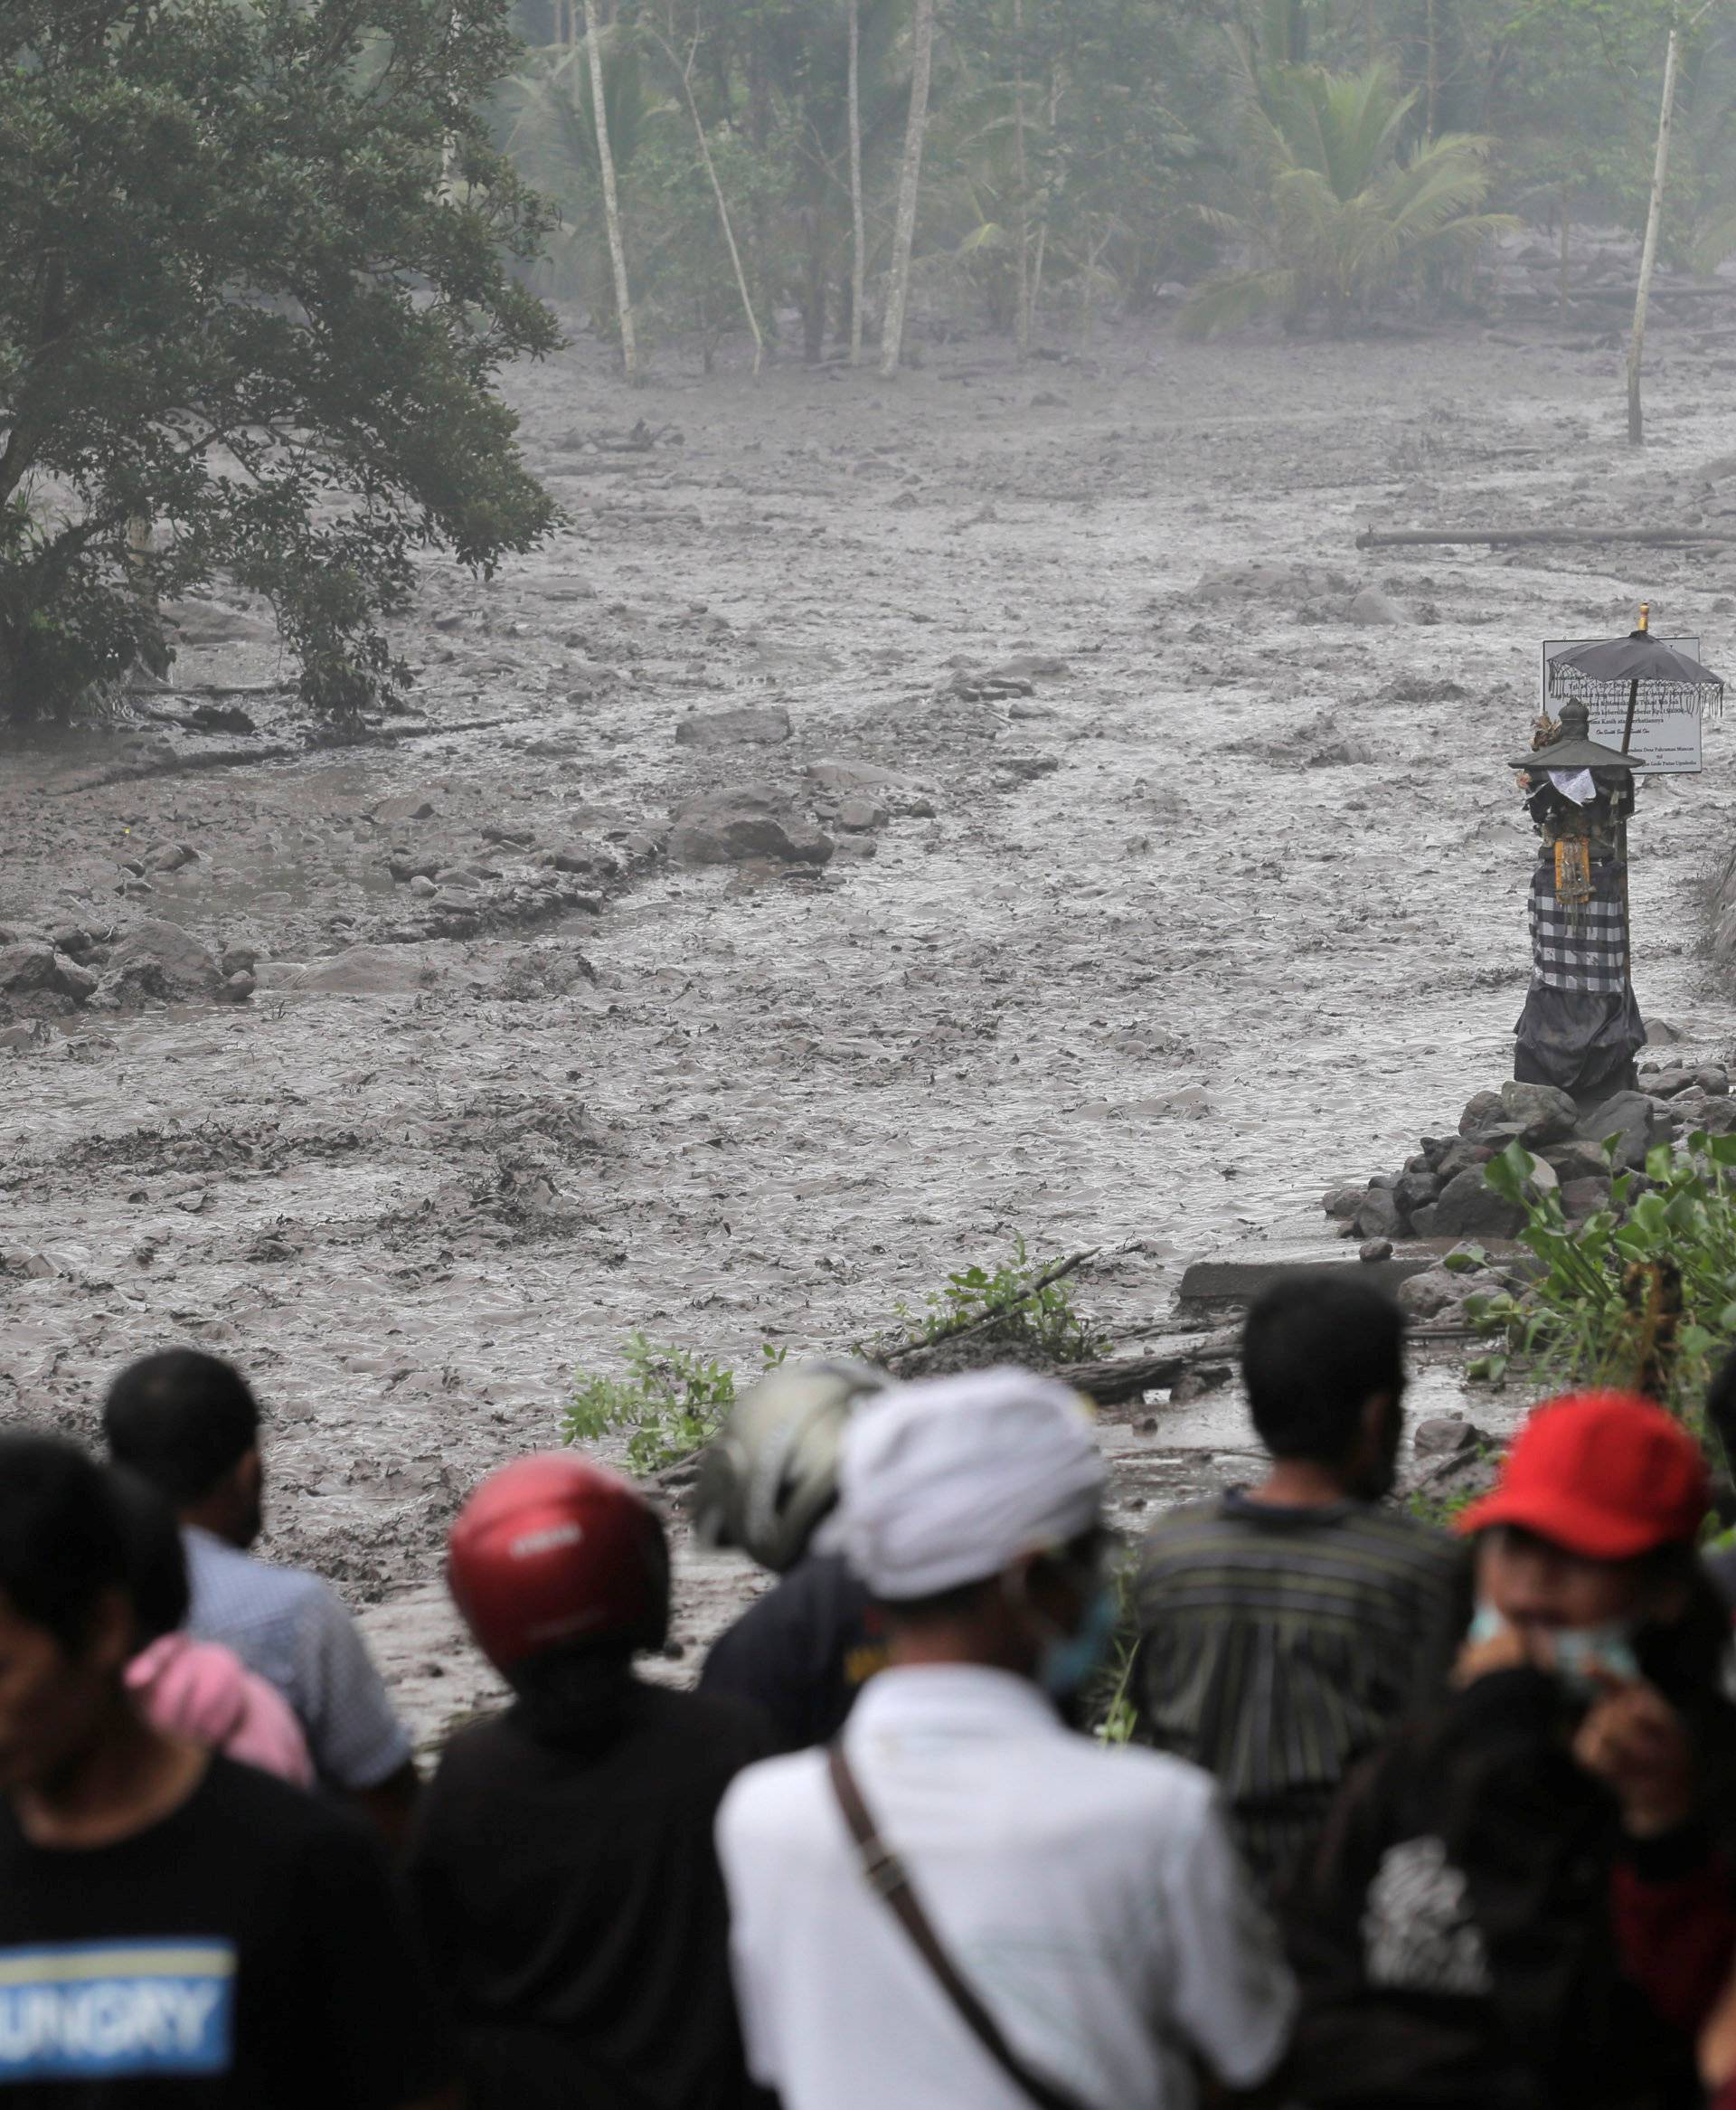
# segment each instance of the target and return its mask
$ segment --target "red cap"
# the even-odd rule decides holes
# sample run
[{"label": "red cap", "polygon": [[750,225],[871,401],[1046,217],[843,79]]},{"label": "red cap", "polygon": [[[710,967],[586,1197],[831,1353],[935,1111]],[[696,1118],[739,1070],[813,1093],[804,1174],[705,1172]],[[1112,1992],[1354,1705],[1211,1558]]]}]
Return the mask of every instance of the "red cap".
[{"label": "red cap", "polygon": [[1682,1425],[1658,1405],[1634,1394],[1597,1389],[1551,1400],[1535,1410],[1521,1430],[1505,1460],[1495,1489],[1459,1515],[1457,1528],[1469,1533],[1501,1524],[1518,1527],[1586,1558],[1621,1561],[1666,1545],[1693,1543],[1710,1503],[1709,1475],[1701,1449]]},{"label": "red cap", "polygon": [[547,1651],[590,1642],[614,1642],[636,1649],[660,1648],[666,1633],[669,1603],[669,1562],[662,1524],[640,1493],[624,1478],[574,1452],[551,1452],[521,1459],[490,1476],[462,1508],[449,1533],[447,1580],[455,1603],[483,1652],[503,1671]]}]

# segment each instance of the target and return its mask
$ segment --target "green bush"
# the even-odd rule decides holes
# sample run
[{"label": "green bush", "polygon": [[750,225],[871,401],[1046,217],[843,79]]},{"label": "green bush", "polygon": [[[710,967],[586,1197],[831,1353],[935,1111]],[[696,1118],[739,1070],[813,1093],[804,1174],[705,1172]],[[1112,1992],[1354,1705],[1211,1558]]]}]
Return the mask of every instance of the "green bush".
[{"label": "green bush", "polygon": [[[627,1373],[622,1379],[579,1371],[563,1421],[563,1437],[570,1443],[591,1444],[627,1433],[626,1462],[632,1472],[650,1474],[691,1454],[715,1435],[736,1399],[734,1373],[719,1363],[683,1348],[656,1345],[637,1329],[628,1337],[624,1354]],[[781,1359],[781,1351],[765,1349],[768,1363]]]},{"label": "green bush", "polygon": [[[901,1328],[901,1345],[916,1348],[937,1346],[955,1336],[980,1327],[987,1346],[999,1355],[1042,1363],[1081,1362],[1105,1351],[1109,1344],[1077,1310],[1068,1282],[1054,1277],[1058,1263],[1033,1259],[1023,1235],[1014,1235],[1011,1258],[989,1268],[976,1263],[949,1273],[942,1288],[927,1292],[920,1310],[901,1300],[893,1309]],[[868,1355],[895,1352],[884,1339],[863,1349]]]},{"label": "green bush", "polygon": [[[1736,1212],[1728,1179],[1736,1164],[1736,1138],[1695,1132],[1679,1154],[1664,1145],[1649,1152],[1643,1179],[1629,1171],[1612,1178],[1610,1205],[1576,1225],[1567,1223],[1557,1191],[1535,1184],[1536,1161],[1514,1142],[1486,1169],[1488,1184],[1525,1213],[1519,1237],[1541,1263],[1536,1275],[1467,1301],[1467,1317],[1498,1345],[1471,1367],[1471,1375],[1499,1385],[1516,1358],[1524,1360],[1535,1379],[1556,1386],[1613,1385],[1646,1392],[1696,1431],[1712,1368],[1736,1339]],[[1486,1255],[1475,1249],[1466,1255],[1448,1255],[1448,1266],[1486,1265]],[[1605,1146],[1614,1172],[1614,1140]]]}]

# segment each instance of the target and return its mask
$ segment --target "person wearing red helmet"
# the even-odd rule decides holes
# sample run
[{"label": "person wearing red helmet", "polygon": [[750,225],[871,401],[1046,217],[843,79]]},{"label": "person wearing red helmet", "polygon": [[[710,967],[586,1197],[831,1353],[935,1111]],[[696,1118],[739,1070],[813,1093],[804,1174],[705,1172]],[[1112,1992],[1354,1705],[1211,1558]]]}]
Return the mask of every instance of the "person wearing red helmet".
[{"label": "person wearing red helmet", "polygon": [[1475,2105],[1481,2110],[1698,2103],[1694,2036],[1716,1998],[1736,1948],[1731,1864],[1724,1841],[1736,1784],[1736,1721],[1720,1689],[1727,1618],[1694,1549],[1710,1498],[1706,1465],[1693,1438],[1656,1404],[1607,1390],[1570,1396],[1539,1407],[1515,1439],[1495,1489],[1458,1520],[1474,1540],[1478,1607],[1448,1705],[1404,1728],[1345,1784],[1318,1851],[1287,1900],[1288,1935],[1304,2000],[1289,2084],[1309,2107]]},{"label": "person wearing red helmet", "polygon": [[660,1519],[627,1481],[571,1452],[524,1458],[490,1477],[461,1509],[448,1538],[448,1586],[475,1641],[514,1693],[507,1712],[461,1729],[448,1743],[412,1834],[409,1874],[437,1973],[460,2033],[471,2110],[734,2110],[760,2100],[747,2084],[728,1967],[726,1907],[711,1832],[718,1805],[733,1774],[766,1749],[759,1718],[732,1703],[665,1689],[635,1676],[634,1655],[663,1647],[669,1616],[670,1560]]}]

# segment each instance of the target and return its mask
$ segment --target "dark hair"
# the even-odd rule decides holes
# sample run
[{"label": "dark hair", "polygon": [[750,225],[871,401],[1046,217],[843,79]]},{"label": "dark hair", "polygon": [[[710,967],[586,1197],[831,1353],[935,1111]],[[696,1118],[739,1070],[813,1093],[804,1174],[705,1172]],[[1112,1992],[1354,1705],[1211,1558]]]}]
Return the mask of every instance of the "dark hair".
[{"label": "dark hair", "polygon": [[20,1433],[0,1436],[0,1594],[21,1618],[47,1631],[69,1655],[81,1651],[100,1600],[108,1590],[129,1588],[124,1533],[109,1476],[89,1454],[63,1438]]},{"label": "dark hair", "polygon": [[1256,1431],[1272,1456],[1336,1463],[1354,1449],[1367,1400],[1379,1394],[1401,1395],[1405,1381],[1402,1350],[1404,1316],[1392,1298],[1373,1285],[1344,1274],[1294,1274],[1282,1278],[1258,1299],[1247,1316],[1241,1348],[1242,1373]]},{"label": "dark hair", "polygon": [[114,1460],[141,1476],[177,1509],[207,1496],[258,1442],[260,1413],[246,1380],[228,1362],[197,1350],[175,1349],[144,1358],[123,1369],[111,1384],[103,1410],[103,1428]]},{"label": "dark hair", "polygon": [[175,1515],[158,1490],[131,1470],[117,1466],[111,1470],[111,1484],[125,1539],[130,1590],[136,1613],[136,1647],[140,1650],[184,1625],[190,1609],[191,1594],[185,1556]]}]

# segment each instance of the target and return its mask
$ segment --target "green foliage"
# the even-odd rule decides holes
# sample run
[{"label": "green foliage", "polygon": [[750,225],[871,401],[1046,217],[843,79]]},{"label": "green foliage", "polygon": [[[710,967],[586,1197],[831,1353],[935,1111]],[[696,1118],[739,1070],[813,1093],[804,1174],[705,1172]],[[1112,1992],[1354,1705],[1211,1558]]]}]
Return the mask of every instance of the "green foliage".
[{"label": "green foliage", "polygon": [[1045,1281],[1057,1263],[1032,1258],[1023,1235],[1014,1236],[1011,1258],[989,1268],[975,1263],[948,1274],[943,1287],[928,1292],[919,1310],[901,1300],[893,1307],[904,1343],[932,1347],[968,1329],[980,1328],[994,1352],[1039,1362],[1061,1363],[1088,1360],[1109,1345],[1076,1310],[1067,1280]]},{"label": "green foliage", "polygon": [[1449,1529],[1465,1509],[1479,1498],[1480,1490],[1473,1488],[1464,1488],[1443,1493],[1435,1493],[1427,1489],[1413,1489],[1401,1498],[1400,1505],[1408,1514],[1420,1522],[1439,1529]]},{"label": "green foliage", "polygon": [[[641,1330],[632,1332],[622,1353],[627,1374],[621,1379],[580,1371],[562,1422],[564,1441],[585,1445],[627,1435],[627,1466],[636,1474],[647,1475],[690,1454],[714,1437],[735,1401],[735,1378],[726,1367],[684,1348],[654,1345]],[[763,1350],[768,1368],[783,1360],[783,1350]]]},{"label": "green foliage", "polygon": [[1298,326],[1322,304],[1335,335],[1377,299],[1417,280],[1425,266],[1467,264],[1489,235],[1517,223],[1480,210],[1488,190],[1488,139],[1465,135],[1446,135],[1403,151],[1402,130],[1417,98],[1401,91],[1386,65],[1380,62],[1351,75],[1289,64],[1250,68],[1255,150],[1260,166],[1255,201],[1243,214],[1212,212],[1209,222],[1222,236],[1245,245],[1259,261],[1203,287],[1184,311],[1184,325],[1195,336],[1270,312]]},{"label": "green foliage", "polygon": [[1662,1145],[1650,1152],[1643,1180],[1629,1171],[1613,1177],[1610,1205],[1575,1226],[1566,1221],[1556,1189],[1534,1182],[1535,1161],[1515,1142],[1488,1166],[1488,1184],[1525,1212],[1520,1238],[1542,1263],[1533,1280],[1514,1282],[1467,1301],[1467,1317],[1499,1345],[1473,1367],[1472,1375],[1499,1385],[1520,1358],[1541,1383],[1614,1385],[1650,1391],[1693,1426],[1713,1367],[1736,1339],[1736,1201],[1729,1183],[1736,1160],[1736,1139],[1696,1132],[1679,1154]]},{"label": "green foliage", "polygon": [[446,550],[481,572],[546,534],[555,511],[516,457],[514,418],[489,386],[505,359],[552,348],[555,323],[507,268],[534,255],[548,217],[475,115],[513,54],[505,0],[213,0],[141,6],[133,0],[9,0],[0,34],[0,717],[62,711],[90,684],[162,658],[154,605],[225,575],[271,601],[315,710],[348,716],[404,679],[375,623],[408,595],[417,551]]}]

